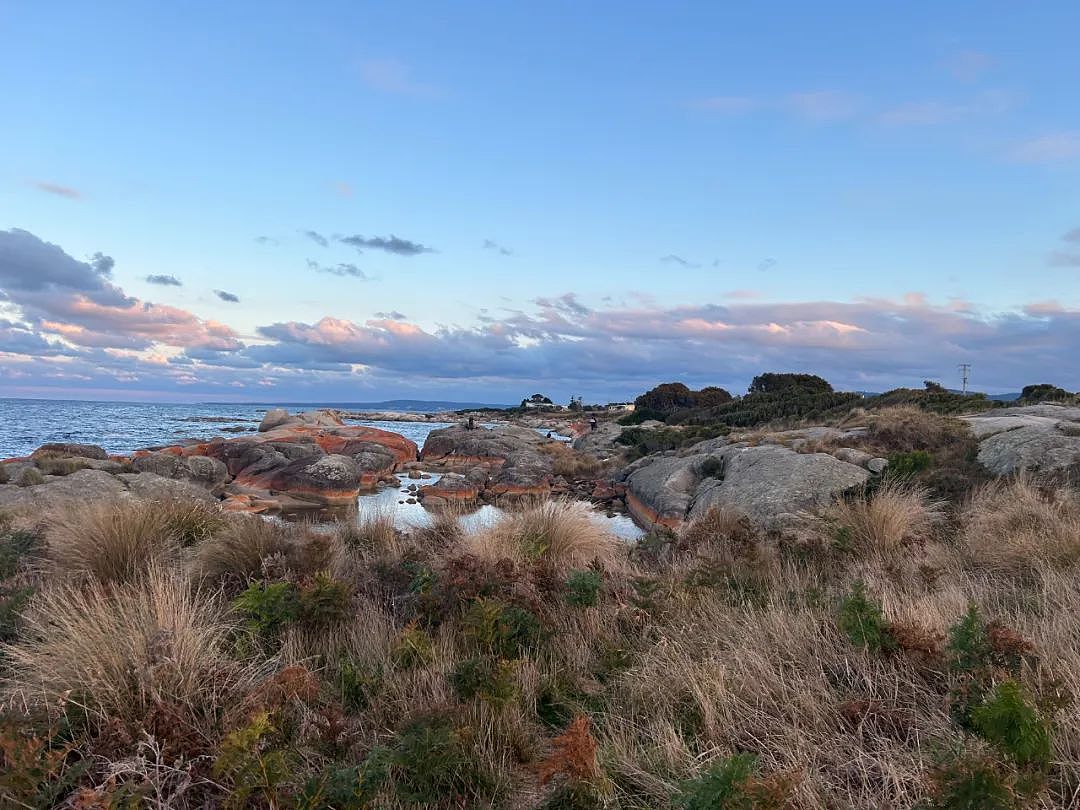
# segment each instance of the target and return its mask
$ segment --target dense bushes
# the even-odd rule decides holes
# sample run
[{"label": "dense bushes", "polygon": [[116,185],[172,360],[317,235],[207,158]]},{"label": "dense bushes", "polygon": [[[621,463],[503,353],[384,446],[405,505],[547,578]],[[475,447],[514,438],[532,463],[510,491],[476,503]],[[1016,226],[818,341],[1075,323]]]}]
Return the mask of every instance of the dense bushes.
[{"label": "dense bushes", "polygon": [[662,384],[639,396],[635,401],[635,414],[638,410],[648,413],[666,415],[682,410],[720,405],[732,400],[731,394],[720,387],[707,387],[697,391],[690,390],[684,383],[675,382]]}]

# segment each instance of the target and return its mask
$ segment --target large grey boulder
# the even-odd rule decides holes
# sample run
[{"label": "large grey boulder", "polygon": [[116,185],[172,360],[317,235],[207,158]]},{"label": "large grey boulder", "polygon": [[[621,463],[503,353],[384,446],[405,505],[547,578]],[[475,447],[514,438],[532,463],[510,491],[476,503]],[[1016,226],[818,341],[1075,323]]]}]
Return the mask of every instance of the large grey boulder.
[{"label": "large grey boulder", "polygon": [[[871,474],[862,467],[823,453],[798,453],[780,445],[768,444],[750,447],[743,443],[721,446],[712,441],[694,447],[685,455],[660,455],[643,459],[626,477],[628,507],[638,521],[645,524],[657,524],[676,529],[685,521],[703,515],[713,506],[732,506],[744,512],[754,521],[768,528],[779,527],[792,520],[799,512],[823,507],[845,490],[865,483]],[[700,447],[706,452],[693,452]]]},{"label": "large grey boulder", "polygon": [[258,432],[266,432],[280,426],[287,424],[291,418],[288,410],[283,408],[274,408],[268,410],[264,416],[258,428]]},{"label": "large grey boulder", "polygon": [[1080,407],[1044,404],[1000,409],[989,413],[965,417],[973,432],[980,440],[977,459],[986,469],[997,475],[1004,475],[1021,470],[1035,470],[1043,472],[1058,472],[1080,465]]},{"label": "large grey boulder", "polygon": [[132,467],[136,473],[149,473],[165,478],[189,482],[202,487],[216,495],[223,493],[230,478],[225,462],[205,456],[179,456],[165,451],[136,457],[132,461]]},{"label": "large grey boulder", "polygon": [[117,477],[106,472],[92,469],[83,469],[65,476],[45,476],[44,483],[26,487],[10,484],[0,486],[0,508],[22,508],[41,509],[53,504],[65,501],[80,500],[91,501],[112,499],[125,496],[127,489],[124,482]]},{"label": "large grey boulder", "polygon": [[158,501],[175,500],[196,500],[211,504],[218,504],[218,498],[205,488],[189,481],[168,478],[149,472],[141,473],[123,473],[116,476],[126,484],[129,495],[142,499]]}]

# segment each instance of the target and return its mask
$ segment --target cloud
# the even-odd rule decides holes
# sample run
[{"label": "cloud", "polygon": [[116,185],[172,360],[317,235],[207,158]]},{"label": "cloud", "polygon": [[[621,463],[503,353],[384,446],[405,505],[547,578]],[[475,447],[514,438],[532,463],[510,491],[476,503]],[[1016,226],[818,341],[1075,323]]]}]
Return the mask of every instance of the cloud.
[{"label": "cloud", "polygon": [[84,197],[81,192],[74,188],[49,182],[41,181],[32,181],[33,187],[43,192],[63,197],[74,200],[80,200]]},{"label": "cloud", "polygon": [[1011,158],[1018,162],[1035,164],[1065,162],[1080,158],[1080,131],[1061,131],[1036,137],[1020,143],[1013,148],[1010,153]]},{"label": "cloud", "polygon": [[407,316],[404,314],[395,310],[387,312],[378,312],[374,313],[376,318],[384,320],[395,320],[402,321],[407,320]]},{"label": "cloud", "polygon": [[329,240],[321,234],[312,230],[305,230],[301,232],[309,239],[321,247],[327,247],[329,244]]},{"label": "cloud", "polygon": [[986,53],[975,50],[962,50],[949,57],[944,64],[947,71],[953,75],[957,80],[965,82],[972,82],[978,79],[994,65],[994,59]]},{"label": "cloud", "polygon": [[761,101],[753,98],[741,96],[713,96],[698,99],[690,103],[692,107],[701,110],[731,116],[743,115],[756,110],[763,106]]},{"label": "cloud", "polygon": [[359,235],[335,237],[342,243],[350,246],[362,253],[364,248],[379,250],[401,256],[413,256],[425,253],[434,253],[434,249],[413,241],[395,236],[366,238]]},{"label": "cloud", "polygon": [[1076,253],[1064,251],[1053,251],[1048,258],[1048,264],[1053,267],[1080,267],[1080,253]]},{"label": "cloud", "polygon": [[844,92],[828,90],[815,91],[791,94],[785,100],[785,105],[795,116],[811,122],[824,123],[852,118],[857,112],[860,104],[855,96]]},{"label": "cloud", "polygon": [[215,289],[213,292],[222,301],[230,303],[239,303],[240,301],[238,296],[229,292]]},{"label": "cloud", "polygon": [[1076,243],[1080,243],[1080,227],[1071,229],[1062,236],[1063,241]]},{"label": "cloud", "polygon": [[333,266],[329,265],[323,265],[313,260],[308,259],[307,264],[308,268],[317,272],[334,275],[341,277],[347,276],[356,278],[362,280],[371,280],[367,274],[354,264],[342,263]]},{"label": "cloud", "polygon": [[275,246],[280,244],[278,240],[272,237],[266,236],[265,235],[261,236],[255,237],[254,241],[261,245],[271,245]]},{"label": "cloud", "polygon": [[1015,100],[1011,94],[999,91],[986,91],[967,101],[949,102],[936,100],[905,103],[881,112],[878,116],[878,121],[887,126],[903,126],[942,125],[960,122],[971,118],[1004,114],[1014,106]]},{"label": "cloud", "polygon": [[675,264],[687,268],[698,268],[700,265],[678,255],[672,254],[668,254],[659,258],[659,261],[664,263]]},{"label": "cloud", "polygon": [[173,275],[148,275],[143,279],[148,283],[163,286],[182,286],[182,282]]},{"label": "cloud", "polygon": [[69,353],[79,353],[74,347],[145,349],[156,343],[173,347],[216,347],[224,349],[239,349],[241,345],[233,331],[223,324],[201,319],[184,310],[143,301],[127,295],[109,279],[115,262],[109,257],[98,252],[87,262],[78,261],[58,247],[24,230],[0,231],[0,298],[26,328],[47,339],[51,336],[61,338]]},{"label": "cloud", "polygon": [[412,77],[410,67],[396,59],[369,59],[360,64],[360,74],[363,81],[370,87],[381,92],[399,95],[426,97],[438,96],[438,91],[434,86],[417,82]]},{"label": "cloud", "polygon": [[757,264],[757,270],[760,272],[769,272],[777,266],[778,262],[775,258],[767,257]]},{"label": "cloud", "polygon": [[482,245],[483,249],[495,252],[503,256],[509,256],[513,255],[513,251],[510,249],[501,245],[490,239],[485,239]]}]

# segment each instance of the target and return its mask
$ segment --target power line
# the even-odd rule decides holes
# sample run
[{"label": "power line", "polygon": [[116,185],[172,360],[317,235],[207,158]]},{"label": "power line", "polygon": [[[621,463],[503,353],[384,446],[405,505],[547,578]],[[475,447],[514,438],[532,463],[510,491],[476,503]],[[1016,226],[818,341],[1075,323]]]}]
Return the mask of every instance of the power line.
[{"label": "power line", "polygon": [[958,366],[962,376],[962,393],[967,394],[967,389],[970,371],[971,371],[971,364],[963,363]]}]

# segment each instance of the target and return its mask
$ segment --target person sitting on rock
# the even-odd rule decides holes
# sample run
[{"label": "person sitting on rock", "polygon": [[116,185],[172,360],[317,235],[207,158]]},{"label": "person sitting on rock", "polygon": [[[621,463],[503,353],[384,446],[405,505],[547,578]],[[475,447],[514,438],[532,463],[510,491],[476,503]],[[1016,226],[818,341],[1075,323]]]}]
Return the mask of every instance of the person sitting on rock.
[{"label": "person sitting on rock", "polygon": [[475,430],[475,425],[474,418],[471,414],[468,418],[466,428],[468,430]]}]

